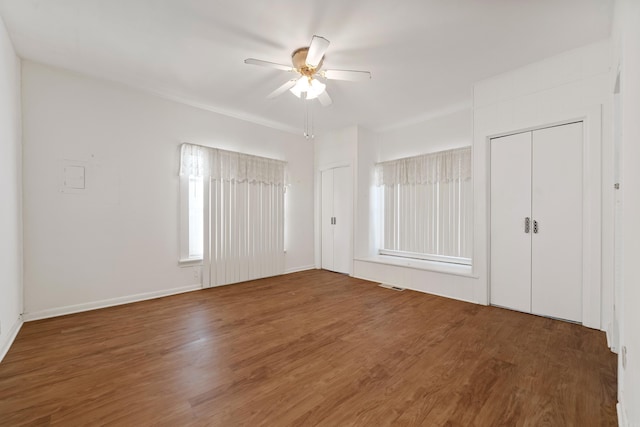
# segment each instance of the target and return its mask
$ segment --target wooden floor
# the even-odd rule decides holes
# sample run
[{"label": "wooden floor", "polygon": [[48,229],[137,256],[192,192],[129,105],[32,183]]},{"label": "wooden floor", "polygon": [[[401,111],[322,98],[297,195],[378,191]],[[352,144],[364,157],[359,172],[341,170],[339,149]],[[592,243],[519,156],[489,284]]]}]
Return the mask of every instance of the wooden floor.
[{"label": "wooden floor", "polygon": [[25,324],[0,368],[0,426],[40,425],[293,426],[407,425],[494,426],[504,425],[597,426],[616,425],[616,358],[608,351],[603,333],[574,324],[407,291],[399,292],[378,287],[372,283],[324,271],[309,271]]}]

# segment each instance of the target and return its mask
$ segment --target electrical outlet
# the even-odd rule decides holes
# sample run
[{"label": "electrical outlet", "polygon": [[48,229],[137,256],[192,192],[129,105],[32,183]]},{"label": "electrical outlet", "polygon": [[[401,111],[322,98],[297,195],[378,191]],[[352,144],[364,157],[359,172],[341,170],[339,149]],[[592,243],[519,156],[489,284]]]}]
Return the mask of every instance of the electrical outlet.
[{"label": "electrical outlet", "polygon": [[193,271],[193,278],[196,280],[200,280],[200,272],[198,268],[194,268]]},{"label": "electrical outlet", "polygon": [[625,369],[626,369],[627,361],[627,347],[625,346],[623,346],[621,350],[621,356],[622,368]]}]

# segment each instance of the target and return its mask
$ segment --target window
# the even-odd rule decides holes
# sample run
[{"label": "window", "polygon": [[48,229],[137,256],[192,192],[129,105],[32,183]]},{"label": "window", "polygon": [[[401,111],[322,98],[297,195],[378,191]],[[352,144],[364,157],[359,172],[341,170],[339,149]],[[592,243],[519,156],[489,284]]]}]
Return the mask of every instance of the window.
[{"label": "window", "polygon": [[189,259],[202,259],[203,253],[203,181],[202,177],[197,177],[191,176],[187,178],[188,180],[188,255]]},{"label": "window", "polygon": [[376,178],[380,193],[382,226],[380,254],[463,264],[471,264],[472,242],[471,224],[472,219],[471,152],[471,148],[462,148],[380,163],[376,164]]},{"label": "window", "polygon": [[187,262],[201,261],[203,257],[203,236],[204,232],[203,209],[203,177],[185,175],[180,175],[180,262]]},{"label": "window", "polygon": [[180,262],[185,263],[201,261],[203,257],[203,234],[204,236],[203,203],[204,194],[203,187],[203,176],[191,176],[184,174],[180,176]]},{"label": "window", "polygon": [[205,285],[211,286],[238,282],[284,273],[284,218],[285,162],[272,159],[190,144],[183,144],[181,148],[181,189],[182,193],[181,256],[183,261],[202,259],[205,270]]}]

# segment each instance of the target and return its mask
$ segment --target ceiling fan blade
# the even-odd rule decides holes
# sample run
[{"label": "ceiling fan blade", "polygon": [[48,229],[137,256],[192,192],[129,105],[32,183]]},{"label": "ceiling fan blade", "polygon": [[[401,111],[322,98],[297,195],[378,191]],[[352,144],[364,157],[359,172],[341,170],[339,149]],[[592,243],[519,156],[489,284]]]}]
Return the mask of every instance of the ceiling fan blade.
[{"label": "ceiling fan blade", "polygon": [[330,43],[328,40],[322,37],[314,35],[308,50],[306,60],[306,65],[314,68],[318,66],[324,55]]},{"label": "ceiling fan blade", "polygon": [[298,79],[293,79],[286,82],[271,93],[267,96],[268,99],[272,99],[277,97],[281,95],[291,88],[296,84]]},{"label": "ceiling fan blade", "polygon": [[319,95],[318,94],[318,99],[321,105],[325,107],[326,107],[332,104],[332,100],[326,90]]},{"label": "ceiling fan blade", "polygon": [[371,73],[367,71],[347,70],[326,70],[321,72],[324,77],[328,79],[338,80],[353,81],[360,81],[367,80],[371,79]]},{"label": "ceiling fan blade", "polygon": [[281,70],[286,71],[294,71],[294,70],[291,66],[260,60],[252,58],[245,59],[245,64],[247,64],[267,67]]}]

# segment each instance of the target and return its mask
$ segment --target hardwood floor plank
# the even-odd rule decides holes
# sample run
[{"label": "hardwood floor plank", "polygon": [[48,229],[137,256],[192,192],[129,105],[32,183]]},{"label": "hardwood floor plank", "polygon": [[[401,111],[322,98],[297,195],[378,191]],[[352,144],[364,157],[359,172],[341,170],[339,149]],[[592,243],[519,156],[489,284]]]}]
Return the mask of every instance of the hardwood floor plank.
[{"label": "hardwood floor plank", "polygon": [[489,426],[502,425],[616,425],[616,357],[607,350],[604,333],[565,322],[408,291],[398,292],[378,287],[373,283],[325,271],[314,270],[61,317],[26,323],[0,367],[0,426],[52,425],[277,426],[324,425],[330,426],[413,425]]}]

